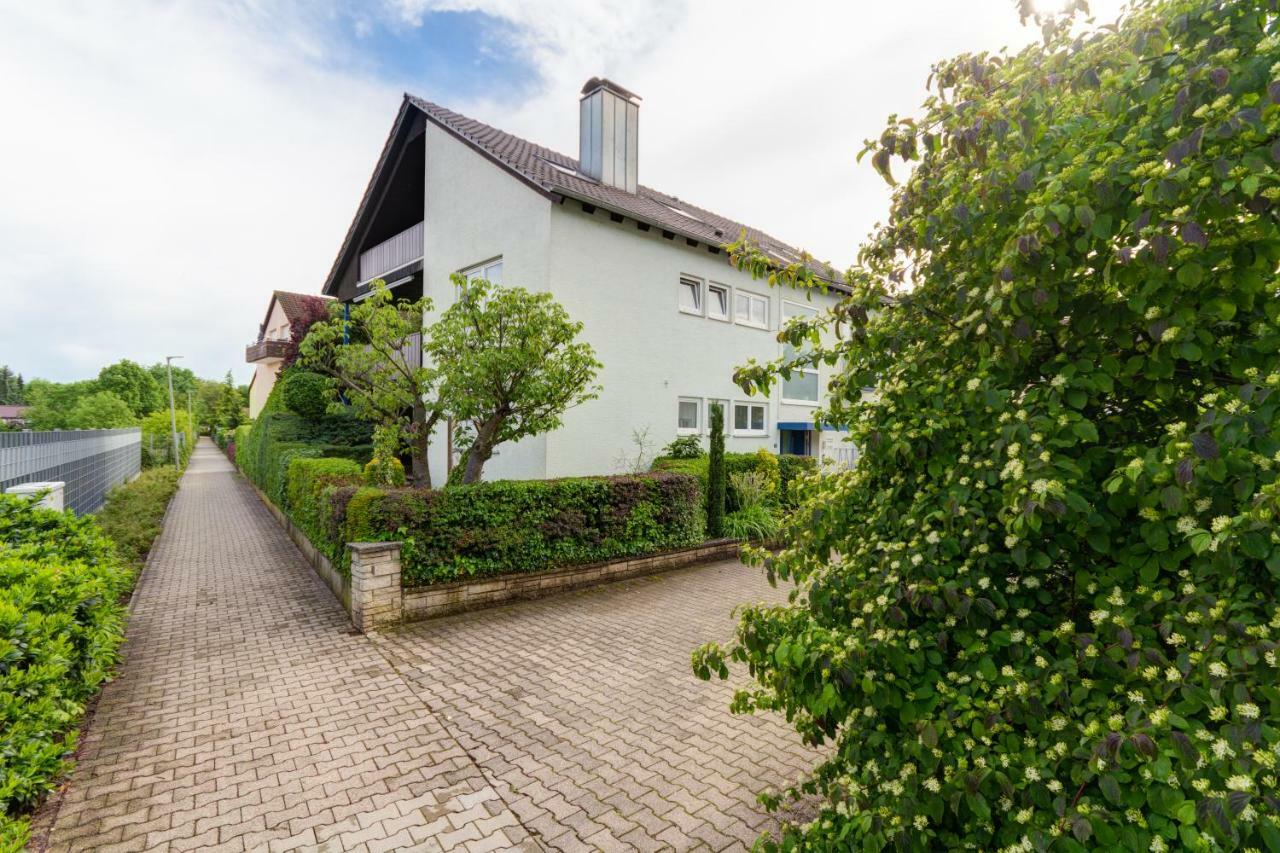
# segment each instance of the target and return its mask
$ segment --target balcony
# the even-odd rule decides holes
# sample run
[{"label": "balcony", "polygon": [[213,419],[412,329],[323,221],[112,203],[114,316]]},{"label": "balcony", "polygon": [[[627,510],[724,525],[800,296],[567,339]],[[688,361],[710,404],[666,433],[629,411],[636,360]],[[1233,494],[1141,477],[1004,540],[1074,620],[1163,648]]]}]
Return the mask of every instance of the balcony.
[{"label": "balcony", "polygon": [[246,363],[273,363],[278,362],[293,352],[294,345],[290,340],[276,339],[264,339],[246,346]]},{"label": "balcony", "polygon": [[359,260],[359,288],[364,289],[372,281],[423,259],[424,239],[424,223],[419,223],[361,253]]}]

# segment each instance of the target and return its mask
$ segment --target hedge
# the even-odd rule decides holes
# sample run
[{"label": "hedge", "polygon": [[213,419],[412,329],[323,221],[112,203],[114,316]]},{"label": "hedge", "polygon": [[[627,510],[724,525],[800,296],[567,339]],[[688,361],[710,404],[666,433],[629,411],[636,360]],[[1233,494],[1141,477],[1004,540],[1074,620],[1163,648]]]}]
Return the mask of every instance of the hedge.
[{"label": "hedge", "polygon": [[660,472],[633,476],[580,478],[540,481],[500,481],[438,490],[337,487],[330,494],[329,548],[339,548],[347,541],[403,541],[402,574],[406,586],[519,573],[536,572],[695,545],[704,539],[705,514],[700,490],[692,477],[678,473]]},{"label": "hedge", "polygon": [[336,566],[342,565],[345,559],[345,541],[335,535],[328,522],[332,515],[331,496],[335,487],[360,485],[363,480],[361,465],[357,461],[343,458],[309,458],[293,456],[289,464],[286,477],[285,502],[281,508],[314,546],[322,552]]},{"label": "hedge", "polygon": [[96,514],[96,519],[103,532],[115,544],[117,553],[126,564],[137,566],[143,562],[154,540],[159,534],[169,502],[177,490],[181,472],[173,465],[143,470],[136,479],[113,488],[108,494],[105,506]]},{"label": "hedge", "polygon": [[368,424],[348,416],[326,416],[320,419],[307,419],[294,414],[265,410],[249,428],[239,427],[235,433],[236,463],[243,473],[263,491],[272,502],[283,509],[287,504],[286,475],[291,461],[300,458],[345,458],[364,464],[372,456],[371,430]]},{"label": "hedge", "polygon": [[93,695],[117,659],[123,635],[124,609],[119,602],[130,586],[131,575],[93,519],[36,507],[30,499],[0,494],[0,840],[0,850],[18,850],[26,842],[28,813],[68,767],[85,701]]},{"label": "hedge", "polygon": [[[776,476],[777,501],[782,507],[789,508],[796,504],[795,483],[799,476],[817,471],[817,458],[792,455],[777,455],[762,450],[752,453],[724,453],[727,483],[726,500],[726,510],[732,512],[739,508],[739,502],[732,486],[733,474],[752,471],[765,470]],[[652,465],[653,470],[684,473],[695,477],[705,496],[708,485],[709,457],[691,459],[658,457]]]}]

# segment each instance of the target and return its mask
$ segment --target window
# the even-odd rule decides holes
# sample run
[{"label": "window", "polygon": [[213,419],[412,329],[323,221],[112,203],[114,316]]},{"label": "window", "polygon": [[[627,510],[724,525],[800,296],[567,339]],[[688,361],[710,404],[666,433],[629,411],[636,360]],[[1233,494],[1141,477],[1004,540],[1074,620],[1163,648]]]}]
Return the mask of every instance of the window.
[{"label": "window", "polygon": [[765,403],[738,402],[734,404],[733,419],[733,430],[735,435],[766,435],[766,424]]},{"label": "window", "polygon": [[723,415],[723,428],[726,435],[732,432],[732,411],[729,400],[725,399],[708,399],[706,423],[705,431],[709,434],[711,429],[711,408],[712,404],[718,404],[721,408]]},{"label": "window", "polygon": [[697,433],[700,424],[701,400],[696,398],[680,398],[678,404],[678,419],[677,428],[679,433]]},{"label": "window", "polygon": [[463,270],[462,275],[469,281],[477,279],[484,279],[493,284],[502,284],[503,278],[503,259],[500,257]]},{"label": "window", "polygon": [[[818,371],[810,366],[804,369],[792,372],[791,378],[783,381],[782,395],[784,402],[817,403],[819,399],[819,380]],[[810,318],[817,315],[817,310],[810,307],[784,301],[782,307],[784,322],[796,317]],[[798,349],[789,344],[783,344],[783,358],[788,361],[811,351],[812,347],[808,344]]]},{"label": "window", "polygon": [[741,291],[736,293],[735,314],[737,323],[768,329],[768,302],[766,297]]},{"label": "window", "polygon": [[729,290],[726,286],[712,283],[708,285],[708,297],[707,316],[713,319],[725,321],[729,321]]},{"label": "window", "polygon": [[696,279],[681,276],[679,284],[679,308],[681,312],[698,315],[702,315],[702,282]]}]

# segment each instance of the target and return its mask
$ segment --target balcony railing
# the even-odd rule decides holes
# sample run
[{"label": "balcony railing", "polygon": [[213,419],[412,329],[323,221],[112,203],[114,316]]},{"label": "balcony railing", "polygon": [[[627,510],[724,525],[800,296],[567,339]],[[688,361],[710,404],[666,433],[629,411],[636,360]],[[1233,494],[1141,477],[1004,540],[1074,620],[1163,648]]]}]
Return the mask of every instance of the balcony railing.
[{"label": "balcony railing", "polygon": [[424,223],[419,223],[361,253],[359,261],[359,280],[361,285],[407,265],[422,258],[424,246]]},{"label": "balcony railing", "polygon": [[265,339],[248,345],[246,349],[246,362],[251,363],[280,361],[293,351],[294,345],[291,341],[278,339]]}]

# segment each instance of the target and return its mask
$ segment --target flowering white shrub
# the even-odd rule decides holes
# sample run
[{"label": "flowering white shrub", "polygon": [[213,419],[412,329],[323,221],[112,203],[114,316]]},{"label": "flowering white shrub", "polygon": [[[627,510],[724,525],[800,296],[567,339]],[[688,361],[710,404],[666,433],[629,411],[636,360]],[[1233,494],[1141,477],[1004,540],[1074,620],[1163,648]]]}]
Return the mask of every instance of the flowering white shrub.
[{"label": "flowering white shrub", "polygon": [[[790,362],[745,366],[735,377],[745,389],[766,388],[801,362],[839,365],[824,421],[846,426],[864,452],[855,470],[809,481],[778,554],[753,553],[770,575],[798,585],[790,605],[745,608],[734,643],[697,650],[693,668],[704,678],[744,663],[756,684],[736,694],[735,711],[782,711],[809,742],[829,745],[831,755],[789,793],[820,797],[821,812],[763,845],[824,849],[1139,850],[1280,849],[1280,726],[1278,505],[1280,349],[1280,232],[1276,214],[1280,193],[1280,38],[1272,5],[1261,0],[1139,2],[1118,26],[1077,37],[1050,27],[1044,43],[1014,56],[968,55],[937,65],[923,118],[895,121],[868,149],[877,170],[889,177],[894,156],[916,162],[909,179],[896,190],[888,223],[867,242],[845,280],[853,293],[824,317],[791,323],[780,335],[805,354]],[[737,263],[784,286],[822,286],[806,265],[779,270],[750,246],[738,245]]]}]

